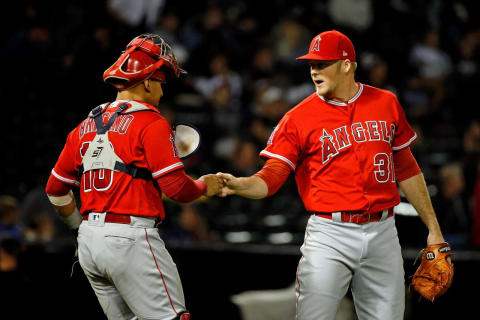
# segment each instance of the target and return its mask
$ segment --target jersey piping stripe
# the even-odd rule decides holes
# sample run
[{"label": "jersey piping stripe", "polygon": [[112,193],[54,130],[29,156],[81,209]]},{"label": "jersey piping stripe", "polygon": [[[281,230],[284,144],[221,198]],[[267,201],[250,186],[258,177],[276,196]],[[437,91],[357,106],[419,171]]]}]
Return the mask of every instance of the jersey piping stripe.
[{"label": "jersey piping stripe", "polygon": [[317,94],[321,99],[327,103],[339,106],[346,106],[347,104],[345,103],[332,100],[325,99],[325,98],[317,93]]},{"label": "jersey piping stripe", "polygon": [[294,170],[296,169],[295,165],[288,159],[286,157],[279,155],[278,155],[264,150],[260,152],[260,155],[265,155],[282,160],[285,162]]},{"label": "jersey piping stripe", "polygon": [[392,147],[392,150],[399,150],[404,148],[411,144],[417,137],[416,132],[413,137],[408,141],[407,142],[400,146],[394,147]]},{"label": "jersey piping stripe", "polygon": [[353,102],[360,96],[363,91],[363,84],[360,83],[359,85],[359,89],[353,98],[351,98],[348,102],[348,103],[352,103]]},{"label": "jersey piping stripe", "polygon": [[301,293],[301,288],[300,281],[298,276],[300,267],[300,265],[304,259],[304,258],[303,254],[302,256],[299,263],[297,267],[296,277],[297,285],[297,290],[296,307],[296,318],[294,319],[298,319],[298,305]]},{"label": "jersey piping stripe", "polygon": [[175,308],[166,284],[163,274],[160,269],[157,262],[156,258],[153,251],[149,240],[148,235],[146,228],[144,228],[146,239],[151,253],[157,269],[160,274],[163,284],[169,300],[171,306],[176,315],[178,315],[178,313]]},{"label": "jersey piping stripe", "polygon": [[52,169],[51,173],[52,173],[53,177],[54,176],[58,179],[64,182],[65,182],[79,186],[81,184],[78,181],[66,178],[61,176]]},{"label": "jersey piping stripe", "polygon": [[177,162],[179,163],[176,163],[160,170],[153,173],[152,172],[152,177],[155,177],[162,174],[167,172],[168,171],[177,167],[179,167],[183,166],[183,163],[181,162]]},{"label": "jersey piping stripe", "polygon": [[[339,106],[347,106],[347,103],[327,99],[317,93],[318,97],[319,97],[324,101],[330,104],[336,105]],[[355,95],[355,96],[348,100],[348,103],[352,103],[353,102],[360,96],[363,91],[363,84],[360,83],[359,85],[359,89]]]}]

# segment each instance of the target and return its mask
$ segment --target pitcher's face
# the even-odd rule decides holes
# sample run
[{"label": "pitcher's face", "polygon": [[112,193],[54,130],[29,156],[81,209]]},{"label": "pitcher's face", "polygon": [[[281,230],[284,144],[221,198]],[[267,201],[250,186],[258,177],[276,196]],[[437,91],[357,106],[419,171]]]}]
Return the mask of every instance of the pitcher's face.
[{"label": "pitcher's face", "polygon": [[341,65],[343,60],[324,61],[314,60],[309,61],[311,77],[315,85],[317,94],[328,98],[332,96],[338,86],[338,83],[341,79]]}]

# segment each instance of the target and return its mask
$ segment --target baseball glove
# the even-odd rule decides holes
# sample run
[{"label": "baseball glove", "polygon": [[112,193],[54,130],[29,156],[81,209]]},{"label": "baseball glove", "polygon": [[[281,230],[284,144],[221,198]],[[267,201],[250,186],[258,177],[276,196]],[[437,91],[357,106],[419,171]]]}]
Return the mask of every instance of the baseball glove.
[{"label": "baseball glove", "polygon": [[[445,293],[452,283],[454,272],[453,264],[450,263],[448,257],[451,257],[451,247],[447,242],[428,246],[418,254],[422,254],[421,262],[412,279],[411,284],[418,293],[425,298],[433,302],[435,298]],[[416,258],[414,264],[415,264],[417,260]]]}]

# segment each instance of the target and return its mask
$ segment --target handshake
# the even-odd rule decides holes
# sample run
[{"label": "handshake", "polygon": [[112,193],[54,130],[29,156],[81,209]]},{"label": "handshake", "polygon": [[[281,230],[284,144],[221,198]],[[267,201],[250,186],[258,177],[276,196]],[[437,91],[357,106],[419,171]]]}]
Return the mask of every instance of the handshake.
[{"label": "handshake", "polygon": [[239,179],[230,174],[224,173],[218,173],[216,174],[208,174],[200,177],[198,180],[202,181],[206,184],[207,188],[205,195],[209,197],[214,195],[222,197],[226,197],[228,195],[235,194],[235,189],[240,187]]},{"label": "handshake", "polygon": [[225,197],[231,195],[236,195],[247,198],[256,199],[260,199],[266,197],[268,193],[268,187],[263,179],[255,175],[248,177],[236,177],[227,173],[219,173],[215,174],[210,174],[200,177],[199,180],[205,182],[207,186],[206,196],[211,196],[216,195],[221,197]]}]

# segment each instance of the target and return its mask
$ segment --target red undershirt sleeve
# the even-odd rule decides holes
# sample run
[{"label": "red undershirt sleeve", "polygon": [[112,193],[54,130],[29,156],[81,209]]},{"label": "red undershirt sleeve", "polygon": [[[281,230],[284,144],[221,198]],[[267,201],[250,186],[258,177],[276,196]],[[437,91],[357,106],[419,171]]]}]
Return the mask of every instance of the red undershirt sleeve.
[{"label": "red undershirt sleeve", "polygon": [[399,150],[394,152],[393,155],[394,166],[395,174],[397,181],[401,182],[422,172],[416,161],[409,147]]},{"label": "red undershirt sleeve", "polygon": [[277,192],[284,183],[288,177],[290,173],[291,169],[284,161],[273,158],[267,160],[263,168],[258,172],[254,175],[259,177],[264,180],[268,187],[268,192],[267,197]]},{"label": "red undershirt sleeve", "polygon": [[67,194],[68,194],[71,189],[71,185],[65,183],[58,179],[52,174],[49,177],[46,188],[45,189],[46,194],[53,196],[63,196]]},{"label": "red undershirt sleeve", "polygon": [[159,177],[156,180],[160,188],[165,195],[171,199],[178,202],[183,203],[187,203],[193,201],[205,193],[207,188],[205,182],[198,180],[194,180],[187,175],[183,169],[179,169],[168,173]]}]

